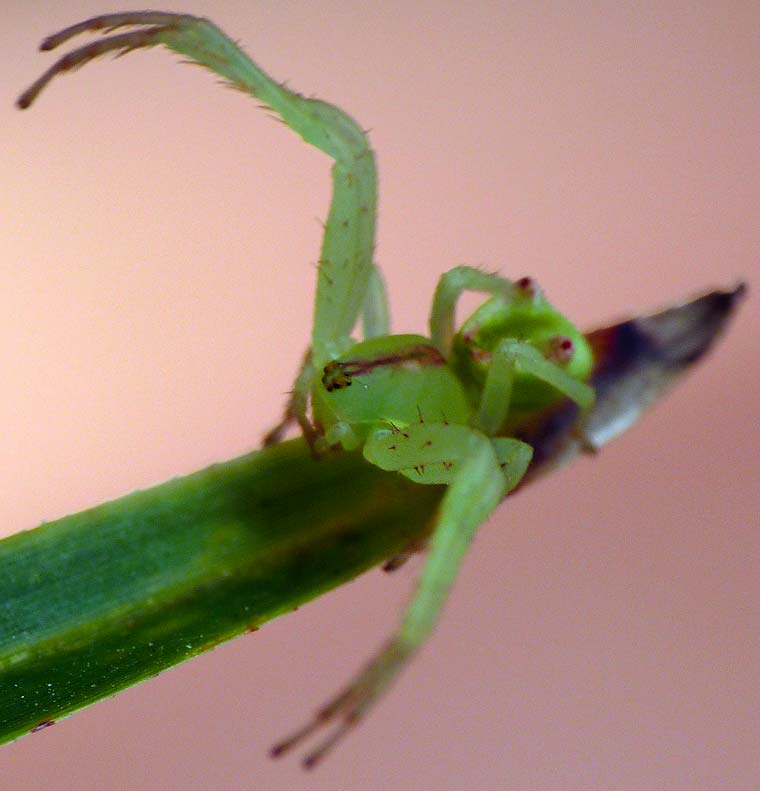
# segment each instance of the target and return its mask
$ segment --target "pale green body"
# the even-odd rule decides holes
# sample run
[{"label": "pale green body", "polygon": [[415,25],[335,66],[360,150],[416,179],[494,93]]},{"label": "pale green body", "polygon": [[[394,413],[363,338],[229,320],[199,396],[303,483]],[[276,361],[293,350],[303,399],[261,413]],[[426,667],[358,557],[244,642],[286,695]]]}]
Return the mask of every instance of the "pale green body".
[{"label": "pale green body", "polygon": [[337,359],[348,360],[358,359],[372,361],[395,354],[408,355],[410,349],[431,350],[423,359],[379,365],[367,374],[354,376],[352,386],[328,392],[321,382],[321,376],[315,381],[312,393],[312,410],[314,419],[330,444],[329,438],[342,433],[336,426],[350,427],[354,435],[353,440],[344,434],[343,446],[358,447],[377,423],[403,428],[419,423],[421,416],[430,422],[467,424],[471,416],[462,382],[444,361],[431,363],[430,357],[435,354],[429,339],[414,335],[398,335],[373,338],[354,345]]},{"label": "pale green body", "polygon": [[[266,75],[238,46],[209,21],[191,16],[158,12],[131,12],[101,16],[71,27],[43,42],[42,49],[51,49],[82,32],[140,26],[135,30],[102,38],[63,57],[19,98],[19,107],[28,107],[53,76],[81,65],[102,54],[161,44],[212,70],[277,113],[290,128],[333,158],[333,195],[321,248],[311,343],[282,423],[267,436],[270,443],[278,440],[287,425],[296,419],[316,454],[361,448],[368,462],[423,483],[449,485],[431,532],[428,557],[415,595],[394,635],[361,673],[306,726],[273,750],[279,755],[329,721],[339,720],[335,732],[305,758],[311,767],[363,716],[432,630],[466,550],[476,530],[521,479],[531,459],[532,448],[511,436],[520,423],[555,400],[569,396],[585,409],[593,402],[593,391],[581,381],[588,376],[593,361],[587,344],[576,328],[547,302],[530,279],[515,282],[465,266],[456,267],[441,277],[430,314],[430,337],[390,334],[384,285],[373,260],[376,210],[375,158],[362,128],[336,106],[292,92]],[[479,291],[492,297],[455,332],[455,303],[464,291]],[[360,321],[365,339],[358,343],[351,337]],[[396,567],[405,556],[389,559],[388,568]]]}]

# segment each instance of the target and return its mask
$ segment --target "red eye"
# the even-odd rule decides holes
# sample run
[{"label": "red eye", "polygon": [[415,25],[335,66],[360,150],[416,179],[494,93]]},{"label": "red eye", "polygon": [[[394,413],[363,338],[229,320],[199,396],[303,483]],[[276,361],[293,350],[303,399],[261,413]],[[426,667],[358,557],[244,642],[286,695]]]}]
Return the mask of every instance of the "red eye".
[{"label": "red eye", "polygon": [[514,284],[518,297],[526,298],[535,301],[541,296],[541,288],[535,279],[529,276],[525,276],[517,280]]},{"label": "red eye", "polygon": [[572,339],[567,336],[559,335],[551,338],[547,345],[545,354],[546,358],[553,362],[564,364],[568,363],[574,355],[575,349]]},{"label": "red eye", "polygon": [[531,293],[535,291],[536,285],[534,279],[528,276],[526,276],[519,279],[516,283],[516,287],[522,291],[526,292]]}]

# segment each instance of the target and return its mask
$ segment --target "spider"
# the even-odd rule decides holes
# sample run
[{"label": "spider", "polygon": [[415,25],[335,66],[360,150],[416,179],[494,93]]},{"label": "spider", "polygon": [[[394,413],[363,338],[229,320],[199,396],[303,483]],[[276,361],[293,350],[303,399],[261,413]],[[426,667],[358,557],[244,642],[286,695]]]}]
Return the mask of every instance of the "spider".
[{"label": "spider", "polygon": [[[51,50],[83,31],[105,31],[107,36],[66,54],[19,97],[18,107],[27,108],[52,78],[110,52],[120,54],[161,44],[220,75],[232,86],[251,95],[280,116],[286,125],[332,158],[332,198],[319,257],[312,339],[281,422],[267,436],[265,443],[277,442],[291,423],[297,422],[316,456],[339,449],[360,451],[370,464],[401,474],[421,485],[447,485],[429,540],[428,555],[415,592],[394,634],[360,672],[301,729],[272,748],[273,756],[285,753],[324,725],[335,723],[333,731],[305,757],[305,766],[313,766],[365,715],[433,630],[465,553],[477,529],[525,475],[533,448],[516,437],[521,426],[552,403],[569,397],[583,410],[592,405],[595,391],[585,382],[593,366],[592,352],[580,331],[548,302],[537,283],[527,276],[515,281],[468,266],[459,266],[442,275],[433,297],[428,336],[390,333],[385,285],[373,259],[376,215],[376,171],[374,155],[364,130],[339,107],[297,94],[269,77],[242,50],[210,21],[189,15],[157,12],[128,12],[99,16],[72,26],[44,40],[41,50]],[[458,329],[454,328],[457,299],[467,291],[482,293],[488,298]],[[418,546],[387,561],[386,568],[397,568]],[[132,30],[111,35],[115,29],[138,26]],[[360,324],[362,340],[353,337]]]}]

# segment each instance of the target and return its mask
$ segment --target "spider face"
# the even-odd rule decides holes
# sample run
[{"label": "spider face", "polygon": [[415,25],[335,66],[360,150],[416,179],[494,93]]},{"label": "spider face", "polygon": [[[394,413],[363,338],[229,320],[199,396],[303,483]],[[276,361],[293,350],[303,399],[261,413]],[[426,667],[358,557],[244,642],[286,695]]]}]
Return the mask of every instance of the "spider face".
[{"label": "spider face", "polygon": [[[502,340],[509,338],[529,344],[547,360],[562,369],[574,379],[582,381],[590,374],[593,363],[592,352],[583,334],[545,299],[532,278],[524,278],[519,282],[528,281],[523,289],[517,289],[515,300],[507,304],[501,297],[494,297],[483,304],[468,318],[454,338],[450,364],[460,379],[472,404],[480,400],[492,361],[494,351]],[[507,433],[518,423],[562,398],[563,394],[549,384],[522,370],[518,364],[514,380],[507,423],[497,433]]]}]

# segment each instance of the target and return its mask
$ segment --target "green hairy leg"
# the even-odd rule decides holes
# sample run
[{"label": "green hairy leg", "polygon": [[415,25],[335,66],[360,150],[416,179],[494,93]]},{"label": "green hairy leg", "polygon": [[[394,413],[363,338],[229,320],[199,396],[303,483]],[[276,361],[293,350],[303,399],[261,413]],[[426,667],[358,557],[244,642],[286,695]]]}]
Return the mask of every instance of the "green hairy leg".
[{"label": "green hairy leg", "polygon": [[278,114],[283,122],[309,143],[322,150],[335,160],[332,172],[333,194],[319,260],[319,276],[312,336],[312,355],[317,369],[340,350],[341,341],[347,339],[361,312],[371,275],[375,233],[376,201],[376,171],[374,157],[364,132],[354,120],[334,105],[293,92],[271,78],[216,26],[208,20],[187,15],[155,12],[134,12],[104,15],[70,27],[44,41],[40,49],[51,50],[82,32],[104,30],[109,33],[118,28],[137,25],[152,26],[102,39],[67,54],[43,74],[18,100],[19,107],[27,108],[53,77],[78,67],[106,53],[126,53],[136,49],[162,45],[219,74],[232,86],[253,96]]},{"label": "green hairy leg", "polygon": [[330,722],[338,720],[335,730],[305,758],[304,765],[312,767],[353,727],[359,722],[396,677],[433,630],[466,552],[478,528],[524,475],[532,454],[530,446],[516,440],[503,440],[496,451],[495,443],[477,430],[458,425],[420,423],[403,429],[376,430],[364,447],[364,455],[381,469],[394,470],[422,483],[449,483],[429,545],[429,552],[413,598],[403,615],[398,630],[350,684],[316,714],[311,722],[273,748],[273,755],[277,756],[292,748]]},{"label": "green hairy leg", "polygon": [[531,345],[508,338],[500,341],[493,354],[493,358],[487,375],[478,413],[477,424],[488,435],[494,434],[503,423],[507,415],[516,366],[526,373],[549,384],[584,408],[590,407],[594,400],[594,390],[586,384],[575,379],[556,365],[549,362]]}]

